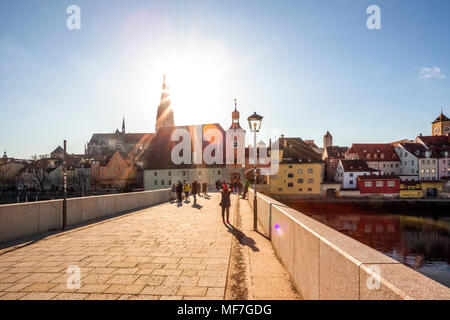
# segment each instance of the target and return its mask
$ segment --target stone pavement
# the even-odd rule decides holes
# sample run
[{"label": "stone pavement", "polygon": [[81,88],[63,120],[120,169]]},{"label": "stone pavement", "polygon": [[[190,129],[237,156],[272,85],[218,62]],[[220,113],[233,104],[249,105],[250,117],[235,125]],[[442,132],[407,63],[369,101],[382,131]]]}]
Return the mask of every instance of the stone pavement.
[{"label": "stone pavement", "polygon": [[[213,193],[210,199],[200,197],[197,206],[185,202],[181,208],[176,203],[168,203],[53,235],[25,245],[0,249],[0,300],[25,299],[187,299],[250,299],[271,298],[294,299],[298,298],[285,270],[274,255],[270,242],[261,235],[250,230],[252,212],[247,202],[232,196],[232,224],[238,226],[240,230],[222,225],[218,193]],[[78,266],[81,271],[81,285],[79,289],[69,289],[66,282],[71,275],[67,271],[69,266]],[[239,274],[245,279],[244,286],[234,287]]]}]

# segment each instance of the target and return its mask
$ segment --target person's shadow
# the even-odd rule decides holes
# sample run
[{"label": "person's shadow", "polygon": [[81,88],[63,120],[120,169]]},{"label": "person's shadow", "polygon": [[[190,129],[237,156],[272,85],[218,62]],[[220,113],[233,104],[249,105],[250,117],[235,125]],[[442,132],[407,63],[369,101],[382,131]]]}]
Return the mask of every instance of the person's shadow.
[{"label": "person's shadow", "polygon": [[230,233],[238,240],[240,244],[244,246],[248,246],[252,251],[257,252],[260,250],[256,246],[256,242],[252,239],[254,238],[247,237],[243,232],[236,228],[231,224],[230,225],[224,224],[227,228]]},{"label": "person's shadow", "polygon": [[196,203],[195,203],[191,206],[194,208],[196,208],[200,210],[203,206],[200,205]]}]

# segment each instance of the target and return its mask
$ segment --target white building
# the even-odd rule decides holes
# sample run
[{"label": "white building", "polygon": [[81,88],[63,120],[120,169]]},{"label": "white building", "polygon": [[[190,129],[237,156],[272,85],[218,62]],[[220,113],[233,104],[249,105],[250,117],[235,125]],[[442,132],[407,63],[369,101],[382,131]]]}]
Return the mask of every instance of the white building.
[{"label": "white building", "polygon": [[383,174],[392,175],[400,175],[400,161],[395,149],[393,145],[389,143],[385,144],[353,144],[349,150],[345,153],[345,158],[349,160],[365,160],[369,168],[379,171]]},{"label": "white building", "polygon": [[341,183],[341,189],[357,189],[357,176],[361,175],[380,174],[376,170],[369,168],[367,163],[363,160],[359,160],[355,159],[356,160],[340,160],[335,174],[335,182]]}]

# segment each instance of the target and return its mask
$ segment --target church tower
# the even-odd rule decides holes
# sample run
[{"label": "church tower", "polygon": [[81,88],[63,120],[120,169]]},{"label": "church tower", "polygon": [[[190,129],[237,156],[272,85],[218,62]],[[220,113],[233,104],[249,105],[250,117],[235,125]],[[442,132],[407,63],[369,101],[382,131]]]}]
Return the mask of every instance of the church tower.
[{"label": "church tower", "polygon": [[160,103],[157,110],[157,113],[155,129],[155,135],[158,131],[160,127],[174,127],[174,119],[173,112],[171,108],[171,104],[169,90],[168,86],[166,84],[165,76],[164,74],[162,92]]},{"label": "church tower", "polygon": [[122,134],[125,134],[125,120],[123,116],[122,130]]},{"label": "church tower", "polygon": [[237,110],[237,99],[234,99],[235,105],[235,109],[232,113],[232,123],[230,129],[235,129],[233,130],[242,129],[239,123],[240,115],[240,114]]},{"label": "church tower", "polygon": [[333,146],[333,138],[329,131],[328,130],[323,138],[323,148],[325,148]]},{"label": "church tower", "polygon": [[432,135],[435,136],[450,136],[450,119],[444,115],[442,110],[441,109],[441,113],[439,116],[432,124]]}]

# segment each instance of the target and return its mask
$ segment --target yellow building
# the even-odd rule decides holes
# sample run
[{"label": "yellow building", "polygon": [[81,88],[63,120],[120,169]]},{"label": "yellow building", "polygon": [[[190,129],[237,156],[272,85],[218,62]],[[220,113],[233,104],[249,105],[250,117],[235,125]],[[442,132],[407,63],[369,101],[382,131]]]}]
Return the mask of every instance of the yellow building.
[{"label": "yellow building", "polygon": [[438,181],[422,181],[421,183],[422,191],[425,197],[430,198],[435,198],[440,196],[442,191],[444,190],[444,182],[442,181],[436,180]]},{"label": "yellow building", "polygon": [[300,138],[285,138],[282,136],[279,140],[279,158],[280,160],[278,173],[269,176],[268,181],[270,195],[276,198],[313,198],[321,197],[321,185],[323,181],[323,176],[324,166],[320,154],[317,153]]},{"label": "yellow building", "polygon": [[400,198],[423,198],[423,193],[421,183],[418,181],[401,181],[399,194]]}]

